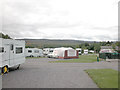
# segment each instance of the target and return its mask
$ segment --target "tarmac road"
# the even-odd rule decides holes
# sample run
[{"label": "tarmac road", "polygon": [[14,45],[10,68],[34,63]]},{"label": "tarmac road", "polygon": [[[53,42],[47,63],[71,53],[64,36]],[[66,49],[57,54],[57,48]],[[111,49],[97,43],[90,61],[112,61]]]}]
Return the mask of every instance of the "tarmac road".
[{"label": "tarmac road", "polygon": [[12,71],[5,75],[3,75],[3,80],[2,84],[3,88],[97,88],[97,86],[87,74],[87,73],[84,72],[85,69],[90,69],[107,68],[111,68],[116,70],[118,69],[117,65],[118,66],[116,62],[111,63],[107,62],[102,62],[96,63],[98,62],[92,63],[48,63],[48,61],[52,61],[57,59],[42,58],[38,58],[40,59],[27,59],[25,63],[20,66],[22,67],[18,70]]}]

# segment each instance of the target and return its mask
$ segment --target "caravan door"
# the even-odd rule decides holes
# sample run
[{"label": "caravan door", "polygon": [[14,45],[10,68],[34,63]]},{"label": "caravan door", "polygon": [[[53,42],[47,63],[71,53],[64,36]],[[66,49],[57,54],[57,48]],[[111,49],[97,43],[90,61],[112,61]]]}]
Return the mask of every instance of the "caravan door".
[{"label": "caravan door", "polygon": [[14,64],[14,52],[15,54],[14,49],[14,45],[12,44],[10,44],[10,54],[9,59],[10,57],[10,63],[9,61],[10,65],[12,65]]},{"label": "caravan door", "polygon": [[9,51],[10,53],[9,49],[10,51],[10,46],[8,45],[3,45],[5,46],[1,48],[3,48],[1,53],[2,55],[2,65],[4,66],[5,65],[9,65],[9,61],[10,57],[9,59],[10,54]]}]

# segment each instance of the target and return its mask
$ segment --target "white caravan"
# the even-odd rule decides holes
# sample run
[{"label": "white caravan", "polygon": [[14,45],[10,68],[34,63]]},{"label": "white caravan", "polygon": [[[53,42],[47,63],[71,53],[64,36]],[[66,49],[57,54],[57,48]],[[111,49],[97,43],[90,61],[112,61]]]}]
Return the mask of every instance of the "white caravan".
[{"label": "white caravan", "polygon": [[44,48],[43,50],[43,54],[46,55],[47,55],[53,52],[54,48]]},{"label": "white caravan", "polygon": [[90,50],[89,53],[94,53],[94,51],[92,50]]},{"label": "white caravan", "polygon": [[21,64],[25,62],[25,56],[24,52],[25,48],[25,41],[16,40],[8,39],[4,39],[0,38],[0,70],[1,68],[0,72],[1,70],[0,74],[2,72],[3,73],[7,73],[9,70],[9,68],[13,67],[17,67],[15,68],[19,69],[20,65]]},{"label": "white caravan", "polygon": [[46,55],[48,55],[50,50],[50,48],[44,48],[43,50],[43,54]]},{"label": "white caravan", "polygon": [[84,54],[88,54],[88,49],[85,49],[84,52]]},{"label": "white caravan", "polygon": [[68,47],[69,48],[63,47],[59,47],[61,48],[55,48],[52,54],[53,59],[54,58],[65,59],[69,59],[78,58],[79,54],[78,56],[78,51],[73,49],[74,48]]},{"label": "white caravan", "polygon": [[76,49],[78,52],[80,56],[82,53],[82,49],[80,48],[76,48]]},{"label": "white caravan", "polygon": [[42,49],[34,48],[26,48],[25,51],[25,56],[28,57],[38,57],[43,56],[43,52]]},{"label": "white caravan", "polygon": [[41,49],[39,49],[39,55],[40,57],[43,56],[43,50]]},{"label": "white caravan", "polygon": [[49,52],[47,56],[48,58],[52,58],[53,56],[53,54],[54,48],[50,48]]}]

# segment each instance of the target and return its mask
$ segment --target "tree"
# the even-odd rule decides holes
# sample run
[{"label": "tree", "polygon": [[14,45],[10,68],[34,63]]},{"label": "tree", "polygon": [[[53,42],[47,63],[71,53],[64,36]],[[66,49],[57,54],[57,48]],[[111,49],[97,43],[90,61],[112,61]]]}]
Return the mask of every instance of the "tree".
[{"label": "tree", "polygon": [[100,53],[99,52],[101,48],[100,49],[100,44],[98,43],[99,44],[94,44],[94,50],[96,53]]},{"label": "tree", "polygon": [[94,45],[92,44],[87,48],[90,50],[94,50]]},{"label": "tree", "polygon": [[11,39],[10,36],[6,35],[5,36],[4,38],[7,39]]},{"label": "tree", "polygon": [[25,48],[35,48],[32,46],[25,46]]},{"label": "tree", "polygon": [[89,43],[85,43],[85,46],[88,47],[89,45]]},{"label": "tree", "polygon": [[76,48],[80,48],[80,44],[79,46],[77,43]]},{"label": "tree", "polygon": [[101,47],[102,46],[106,46],[106,42],[100,42]]},{"label": "tree", "polygon": [[114,44],[116,44],[116,46],[120,47],[120,41],[118,41]]},{"label": "tree", "polygon": [[11,38],[9,35],[5,35],[2,33],[0,33],[0,38],[8,39],[12,39]]},{"label": "tree", "polygon": [[82,45],[82,50],[86,49],[88,48],[84,45]]}]

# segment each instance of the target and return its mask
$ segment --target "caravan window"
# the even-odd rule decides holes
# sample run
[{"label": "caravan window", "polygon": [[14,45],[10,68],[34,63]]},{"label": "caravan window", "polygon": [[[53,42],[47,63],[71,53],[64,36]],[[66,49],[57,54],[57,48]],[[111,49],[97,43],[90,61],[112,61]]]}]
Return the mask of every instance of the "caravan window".
[{"label": "caravan window", "polygon": [[52,53],[54,51],[52,50],[48,51]]},{"label": "caravan window", "polygon": [[39,53],[39,50],[36,50],[33,52],[38,53]]},{"label": "caravan window", "polygon": [[10,49],[13,50],[14,48],[13,44],[12,43]]},{"label": "caravan window", "polygon": [[4,47],[0,47],[0,53],[4,52]]},{"label": "caravan window", "polygon": [[19,54],[23,52],[23,48],[21,47],[16,47],[16,54]]},{"label": "caravan window", "polygon": [[32,50],[28,50],[28,53],[32,53]]}]

